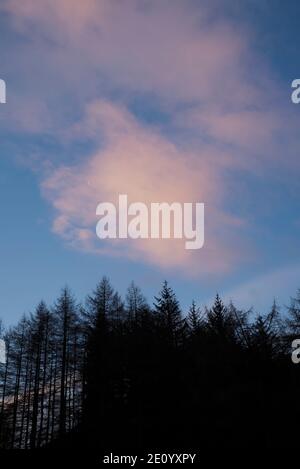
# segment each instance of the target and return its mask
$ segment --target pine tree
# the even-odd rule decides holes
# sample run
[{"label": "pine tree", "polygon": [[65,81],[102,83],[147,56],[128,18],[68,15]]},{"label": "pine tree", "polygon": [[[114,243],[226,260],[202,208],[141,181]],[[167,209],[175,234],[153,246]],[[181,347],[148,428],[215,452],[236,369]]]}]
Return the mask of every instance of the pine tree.
[{"label": "pine tree", "polygon": [[193,300],[186,319],[191,334],[196,335],[200,332],[201,329],[204,325],[204,320],[202,316],[200,308],[197,308],[195,301]]},{"label": "pine tree", "polygon": [[114,329],[122,329],[122,322],[123,324],[125,318],[124,303],[119,293],[115,292],[113,296],[112,301],[110,315],[110,320]]},{"label": "pine tree", "polygon": [[112,287],[108,278],[104,276],[97,286],[92,295],[89,295],[87,299],[87,308],[85,312],[85,316],[89,325],[94,326],[98,323],[105,323],[105,321],[109,319],[110,315],[111,315],[114,295],[114,291]]},{"label": "pine tree", "polygon": [[69,353],[70,344],[72,344],[75,331],[79,320],[78,313],[78,308],[72,295],[69,289],[66,286],[63,290],[55,305],[54,314],[56,321],[57,330],[56,334],[58,343],[60,344],[59,353],[60,394],[59,417],[59,433],[61,437],[66,432],[67,414],[67,402],[68,380],[69,379],[68,372],[70,358]]},{"label": "pine tree", "polygon": [[132,281],[127,290],[126,299],[126,309],[128,318],[131,323],[138,324],[141,319],[142,314],[147,308],[147,304],[146,300],[139,287],[135,285]]},{"label": "pine tree", "polygon": [[211,309],[207,313],[207,325],[208,329],[213,336],[218,336],[224,340],[232,340],[234,337],[234,322],[232,318],[228,312],[228,310],[222,301],[219,295],[217,294],[213,305]]},{"label": "pine tree", "polygon": [[30,445],[32,449],[41,444],[44,415],[44,405],[47,370],[48,364],[47,360],[48,354],[48,345],[50,333],[50,313],[45,303],[42,300],[37,307],[34,316],[31,317],[31,322],[30,326],[31,330],[31,337],[32,355],[31,357],[34,362],[33,373],[34,371],[33,403],[31,424]]},{"label": "pine tree", "polygon": [[167,338],[176,346],[177,346],[184,327],[180,308],[179,303],[174,292],[168,285],[167,281],[165,281],[159,296],[155,298],[154,309],[158,323],[160,329],[165,332]]},{"label": "pine tree", "polygon": [[25,354],[26,334],[27,330],[28,322],[25,316],[23,316],[17,327],[14,332],[14,348],[13,352],[15,361],[15,372],[14,395],[13,406],[12,429],[12,434],[11,445],[13,449],[17,440],[17,432],[19,412],[20,400],[22,393],[22,369],[24,361]]},{"label": "pine tree", "polygon": [[281,333],[281,326],[279,316],[279,311],[276,302],[274,301],[270,312],[264,316],[258,315],[253,325],[252,332],[252,345],[257,353],[264,359],[271,359],[280,354],[283,349],[280,335]]}]

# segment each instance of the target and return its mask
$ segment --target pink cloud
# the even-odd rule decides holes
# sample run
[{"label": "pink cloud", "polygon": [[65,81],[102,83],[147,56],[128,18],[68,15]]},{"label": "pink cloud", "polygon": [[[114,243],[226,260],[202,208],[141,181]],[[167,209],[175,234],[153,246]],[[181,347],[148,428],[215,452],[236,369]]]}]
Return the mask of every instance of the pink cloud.
[{"label": "pink cloud", "polygon": [[272,141],[272,136],[279,130],[282,123],[281,117],[269,111],[248,110],[224,111],[208,109],[204,110],[196,109],[197,110],[188,111],[179,117],[179,122],[187,126],[201,129],[217,141],[236,145],[242,147],[256,149],[266,144],[269,145]]},{"label": "pink cloud", "polygon": [[[42,40],[51,57],[53,43],[58,47],[54,58],[56,65],[66,70],[69,81],[80,80],[87,76],[87,72],[102,72],[114,86],[123,86],[132,91],[148,91],[156,93],[168,100],[212,100],[216,102],[220,99],[238,102],[245,105],[251,98],[259,98],[259,90],[245,78],[245,70],[241,66],[246,65],[249,54],[245,32],[238,32],[236,27],[225,21],[209,22],[207,8],[203,5],[197,9],[189,8],[182,2],[151,2],[144,4],[138,1],[90,0],[83,2],[79,0],[46,0],[39,2],[32,0],[6,0],[3,8],[11,14],[17,28],[37,42]],[[49,37],[54,42],[49,45],[45,39]],[[76,66],[76,77],[70,77]],[[63,51],[62,57],[59,51]]]},{"label": "pink cloud", "polygon": [[[43,73],[40,79],[48,84],[47,89],[36,86],[39,78],[33,79],[34,106],[29,106],[29,110],[37,109],[37,118],[29,117],[28,130],[43,128],[49,132],[49,124],[59,120],[60,128],[64,125],[55,108],[55,102],[60,109],[64,109],[64,95],[72,93],[80,109],[89,101],[117,90],[123,101],[130,101],[130,96],[147,92],[156,96],[160,106],[169,112],[174,121],[212,138],[218,143],[233,143],[250,148],[254,141],[256,147],[269,143],[274,133],[282,126],[286,126],[288,110],[282,104],[282,96],[267,67],[251,50],[251,33],[224,19],[212,20],[208,4],[193,8],[179,1],[142,3],[138,1],[92,0],[46,0],[39,2],[32,0],[5,0],[2,9],[9,12],[16,28],[30,40],[30,44],[21,51],[26,60],[22,67],[23,71],[30,59],[30,75]],[[20,118],[14,112],[14,120],[24,122],[24,106],[18,106]],[[47,108],[45,104],[47,97],[48,93],[52,109]],[[39,118],[40,109],[44,109],[44,119]],[[185,104],[184,112],[179,108]]]},{"label": "pink cloud", "polygon": [[[43,192],[56,211],[53,231],[74,247],[90,252],[125,256],[162,266],[197,272],[227,272],[254,254],[245,237],[240,234],[246,221],[227,213],[226,204],[229,193],[235,191],[229,185],[227,175],[242,167],[256,172],[258,157],[261,169],[272,157],[284,165],[291,159],[287,154],[284,160],[274,150],[273,135],[288,126],[286,108],[282,113],[281,97],[269,71],[251,51],[251,35],[227,20],[212,20],[208,6],[191,7],[189,2],[154,2],[97,0],[4,0],[1,8],[10,13],[14,25],[29,41],[22,46],[22,57],[32,80],[32,93],[37,101],[26,124],[24,109],[13,114],[13,119],[30,132],[47,132],[50,128],[54,137],[74,141],[83,137],[89,139],[99,149],[89,156],[83,154],[79,163],[70,162],[49,172],[42,185]],[[96,205],[102,201],[114,201],[119,193],[127,193],[131,201],[153,202],[158,201],[203,201],[206,205],[206,245],[201,252],[191,255],[177,242],[140,241],[100,245],[95,237]],[[169,117],[173,132],[172,137],[139,121],[128,110],[132,98],[147,93]],[[85,116],[73,125],[62,115],[71,113],[63,98],[70,95],[74,98],[76,113]],[[51,108],[45,106],[45,88],[41,87],[40,82],[46,83]],[[113,104],[102,98],[116,95],[123,104]],[[57,120],[59,108],[59,126],[54,124]]]},{"label": "pink cloud", "polygon": [[[232,226],[238,230],[241,221],[221,212],[221,202],[224,195],[224,188],[220,182],[220,176],[209,155],[205,153],[191,154],[182,152],[157,132],[140,124],[123,108],[101,101],[88,107],[86,118],[79,127],[90,132],[98,128],[101,135],[102,146],[96,153],[88,157],[79,165],[59,168],[46,178],[42,184],[43,192],[57,212],[52,229],[74,247],[96,253],[123,256],[133,259],[140,260],[165,268],[180,268],[186,272],[201,272],[227,271],[241,257],[241,252],[218,234],[220,230]],[[116,203],[120,193],[128,194],[129,202],[141,201],[147,204],[154,202],[188,202],[204,201],[210,208],[206,229],[208,233],[205,248],[196,253],[184,250],[184,242],[180,240],[144,240],[124,241],[110,240],[100,241],[95,234],[95,227],[97,222],[96,209],[98,203],[108,201]]]}]

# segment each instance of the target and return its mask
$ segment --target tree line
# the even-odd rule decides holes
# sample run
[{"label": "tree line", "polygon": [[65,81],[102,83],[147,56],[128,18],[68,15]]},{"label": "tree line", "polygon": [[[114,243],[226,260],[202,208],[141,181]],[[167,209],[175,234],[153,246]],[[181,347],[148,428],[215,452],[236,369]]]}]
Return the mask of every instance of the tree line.
[{"label": "tree line", "polygon": [[113,288],[107,278],[103,278],[82,305],[77,302],[67,286],[52,306],[47,306],[42,300],[32,314],[22,317],[18,324],[6,330],[0,327],[0,334],[6,345],[6,362],[0,365],[0,447],[30,449],[58,447],[115,448],[179,448],[203,445],[216,446],[289,445],[296,441],[297,423],[300,413],[297,393],[300,388],[300,369],[291,360],[291,342],[300,335],[300,290],[285,311],[281,312],[275,302],[268,313],[263,315],[236,308],[232,302],[225,306],[218,294],[211,308],[200,309],[193,300],[188,312],[183,313],[173,289],[165,282],[151,307],[138,286],[131,282],[124,300]]}]

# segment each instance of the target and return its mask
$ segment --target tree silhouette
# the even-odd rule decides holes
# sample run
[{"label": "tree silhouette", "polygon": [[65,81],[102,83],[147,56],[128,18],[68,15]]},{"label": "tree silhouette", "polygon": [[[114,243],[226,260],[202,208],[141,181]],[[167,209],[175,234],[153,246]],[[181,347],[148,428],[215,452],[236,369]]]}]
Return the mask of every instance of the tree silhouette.
[{"label": "tree silhouette", "polygon": [[297,396],[300,379],[298,370],[291,360],[291,341],[300,331],[300,294],[293,298],[285,316],[274,301],[269,313],[253,315],[252,310],[237,309],[231,301],[227,306],[217,294],[212,307],[201,311],[193,301],[186,315],[182,311],[174,291],[165,281],[151,309],[140,289],[134,283],[130,284],[124,301],[104,276],[82,306],[78,304],[68,288],[64,288],[52,307],[40,302],[32,314],[22,317],[17,325],[0,332],[6,343],[7,362],[0,365],[0,442],[2,448],[68,448],[75,452],[81,448],[92,450],[130,448],[167,448],[198,447],[200,443],[218,448],[259,446],[271,448],[296,444],[296,426],[300,412]]},{"label": "tree silhouette", "polygon": [[158,297],[155,297],[154,310],[156,317],[158,326],[160,331],[166,340],[173,345],[177,346],[181,335],[183,330],[183,323],[182,316],[179,304],[175,294],[172,289],[168,285],[167,281],[164,281],[162,289]]},{"label": "tree silhouette", "polygon": [[187,324],[192,334],[197,335],[198,335],[205,323],[204,319],[201,314],[201,310],[200,309],[196,307],[196,304],[194,300],[193,300],[186,319]]}]

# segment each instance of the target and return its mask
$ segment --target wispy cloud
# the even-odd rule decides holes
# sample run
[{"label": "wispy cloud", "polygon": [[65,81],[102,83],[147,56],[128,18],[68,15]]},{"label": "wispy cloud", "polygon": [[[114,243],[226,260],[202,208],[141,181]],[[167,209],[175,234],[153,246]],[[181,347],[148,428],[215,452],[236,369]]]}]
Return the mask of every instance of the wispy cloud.
[{"label": "wispy cloud", "polygon": [[[92,152],[83,151],[73,162],[71,157],[62,164],[53,158],[53,168],[41,176],[43,192],[55,209],[54,232],[77,248],[93,252],[125,256],[168,268],[175,267],[194,272],[228,272],[241,263],[254,257],[255,246],[248,241],[244,228],[249,222],[247,214],[231,215],[228,203],[235,189],[233,182],[235,172],[242,169],[254,175],[275,161],[276,171],[286,166],[298,164],[290,149],[285,148],[285,157],[280,153],[290,132],[285,104],[268,68],[251,47],[251,33],[228,19],[213,17],[208,5],[193,5],[189,2],[153,2],[101,0],[46,0],[39,2],[32,0],[5,0],[1,6],[10,16],[19,34],[27,39],[22,46],[22,56],[29,58],[36,74],[29,70],[32,83],[25,89],[35,98],[27,120],[23,110],[11,114],[11,121],[27,132],[37,133],[50,132],[54,138],[77,142],[81,139],[91,142],[96,149]],[[130,201],[200,201],[206,204],[206,244],[202,252],[190,254],[173,242],[136,241],[132,243],[107,243],[103,249],[95,238],[96,206],[100,201],[115,200],[118,193],[128,193]],[[133,112],[135,97],[143,99],[146,107],[152,98],[157,108],[168,116],[168,125],[164,130],[158,121],[155,128]],[[248,196],[251,189],[245,185],[243,196]],[[294,137],[292,149],[300,145]]]},{"label": "wispy cloud", "polygon": [[[239,257],[236,247],[226,245],[226,239],[218,234],[221,224],[223,229],[232,226],[237,229],[243,222],[222,212],[221,204],[223,189],[217,168],[213,163],[211,153],[205,151],[197,154],[181,152],[171,143],[156,131],[142,125],[125,109],[107,102],[99,101],[88,107],[86,117],[82,123],[74,128],[76,132],[94,134],[102,148],[78,165],[58,168],[43,183],[43,192],[56,210],[56,216],[53,226],[54,231],[76,247],[99,253],[114,253],[132,258],[140,259],[165,267],[181,266],[184,271],[225,271],[232,267],[232,262]],[[129,202],[141,201],[147,204],[154,202],[169,202],[204,201],[210,208],[207,221],[208,240],[202,254],[195,255],[185,251],[182,241],[165,240],[105,241],[100,242],[95,235],[95,227],[97,219],[95,212],[98,203],[105,201],[117,202],[117,198],[120,193],[128,194]]]}]

